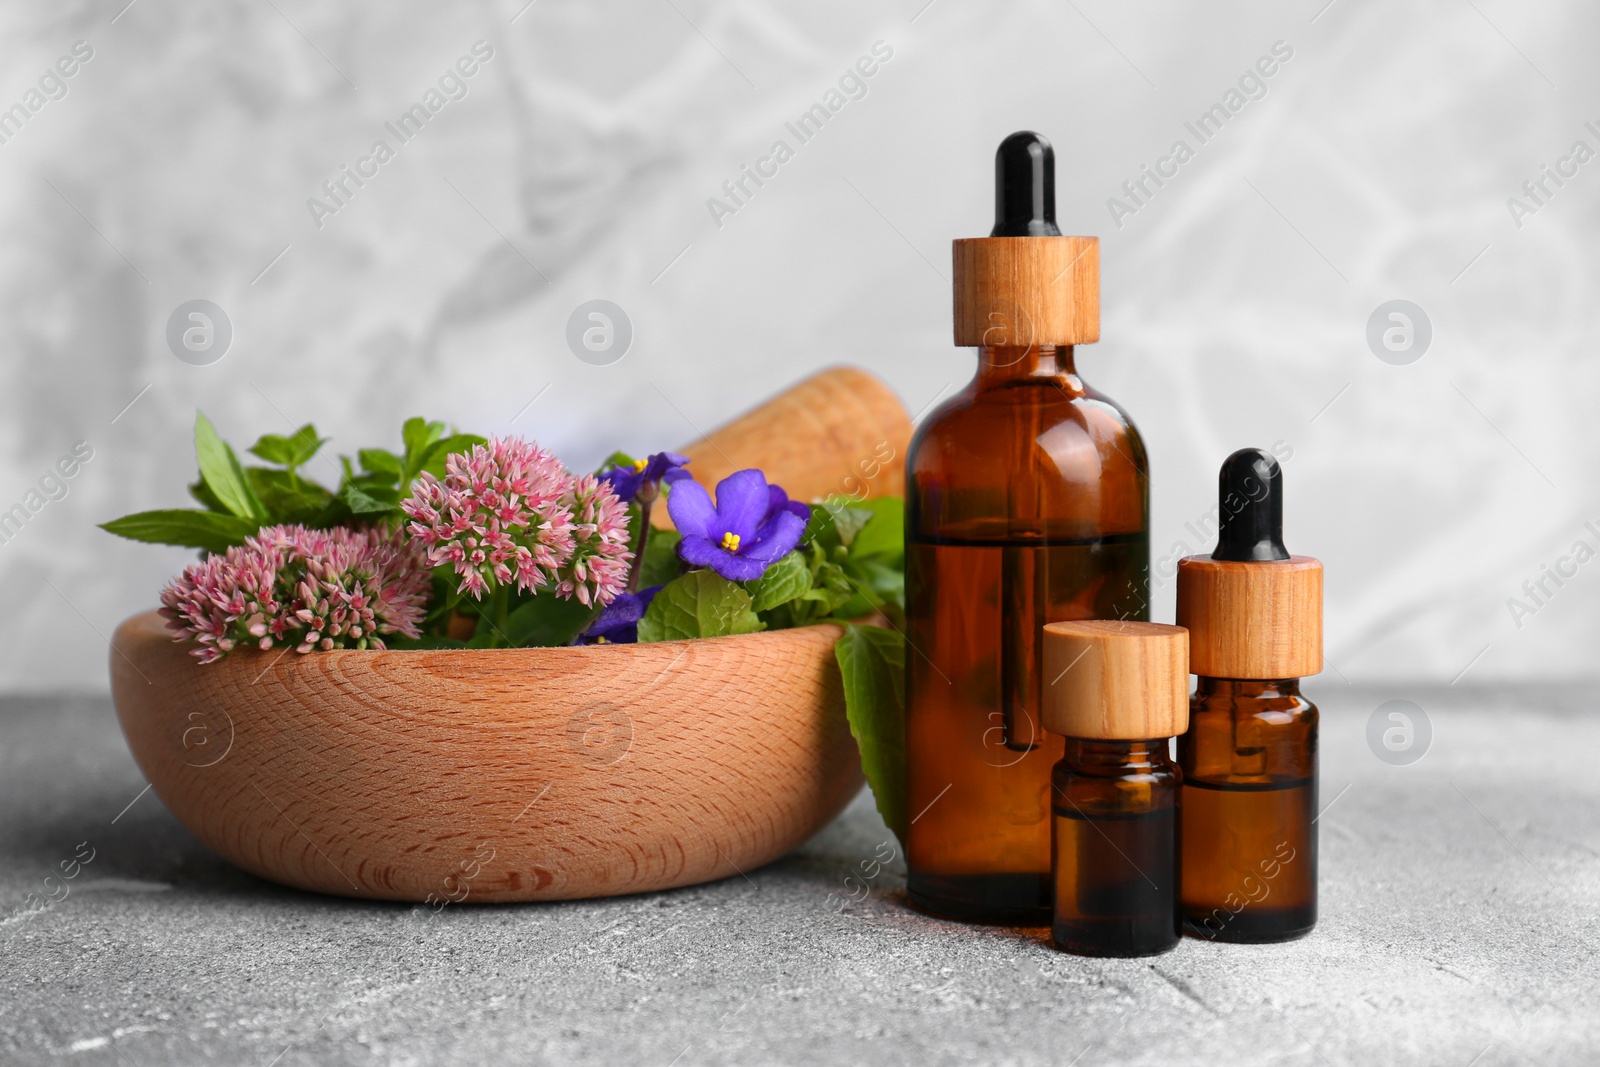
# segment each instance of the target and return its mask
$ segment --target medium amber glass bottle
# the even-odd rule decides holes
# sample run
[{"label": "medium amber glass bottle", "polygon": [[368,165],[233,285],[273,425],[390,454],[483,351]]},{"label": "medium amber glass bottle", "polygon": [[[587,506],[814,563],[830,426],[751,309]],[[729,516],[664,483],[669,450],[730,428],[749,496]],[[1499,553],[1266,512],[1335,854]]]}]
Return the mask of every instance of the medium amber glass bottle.
[{"label": "medium amber glass bottle", "polygon": [[1183,856],[1183,911],[1186,931],[1200,939],[1242,942],[1287,940],[1309,932],[1316,922],[1317,841],[1314,822],[1317,806],[1316,749],[1318,711],[1299,694],[1298,680],[1252,681],[1201,677],[1192,703],[1189,732],[1179,739],[1179,762],[1184,771],[1183,828],[1189,842]]},{"label": "medium amber glass bottle", "polygon": [[1043,735],[1039,715],[1041,626],[1060,619],[1148,618],[1148,474],[1144,444],[1123,410],[1082,382],[1074,364],[1074,345],[1098,340],[1098,245],[1095,238],[1061,237],[1054,223],[1053,160],[1048,142],[1034,133],[1008,137],[997,153],[996,225],[991,237],[954,242],[955,342],[980,349],[978,373],[968,386],[927,418],[910,446],[907,483],[907,724],[909,797],[908,892],[913,902],[931,912],[969,921],[1044,924],[1050,916],[1050,768],[1062,753],[1061,740]]},{"label": "medium amber glass bottle", "polygon": [[1043,716],[1047,731],[1065,736],[1065,750],[1052,775],[1053,833],[1053,939],[1060,948],[1083,956],[1148,956],[1171,949],[1179,939],[1179,771],[1168,755],[1169,738],[1184,731],[1188,716],[1187,634],[1178,627],[1135,622],[1089,621],[1053,624],[1044,629],[1044,666],[1053,683],[1045,688]]},{"label": "medium amber glass bottle", "polygon": [[1230,455],[1221,471],[1219,544],[1213,555],[1179,561],[1177,621],[1191,630],[1191,667],[1199,677],[1187,732],[1179,738],[1178,751],[1182,773],[1182,911],[1185,931],[1198,939],[1236,942],[1277,942],[1308,934],[1317,919],[1317,707],[1300,695],[1298,679],[1321,671],[1322,566],[1314,558],[1290,555],[1281,542],[1281,471],[1270,455],[1254,448]]}]

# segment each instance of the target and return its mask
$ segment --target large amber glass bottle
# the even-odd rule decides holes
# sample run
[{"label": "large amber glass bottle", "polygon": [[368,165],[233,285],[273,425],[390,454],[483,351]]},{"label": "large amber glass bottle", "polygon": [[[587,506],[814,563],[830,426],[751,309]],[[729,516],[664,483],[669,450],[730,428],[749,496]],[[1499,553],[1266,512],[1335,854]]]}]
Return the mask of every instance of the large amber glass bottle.
[{"label": "large amber glass bottle", "polygon": [[1048,143],[1035,133],[1009,137],[997,153],[997,219],[993,237],[955,242],[956,344],[979,348],[977,377],[924,421],[909,450],[907,489],[907,711],[909,795],[908,890],[913,903],[938,914],[973,921],[1045,925],[1050,921],[1050,773],[1063,744],[1040,728],[1040,629],[1048,622],[1095,618],[1148,619],[1148,467],[1141,437],[1123,410],[1084,383],[1074,364],[1074,344],[1098,340],[1098,245],[1094,238],[1061,237],[1054,223],[1053,166]]}]

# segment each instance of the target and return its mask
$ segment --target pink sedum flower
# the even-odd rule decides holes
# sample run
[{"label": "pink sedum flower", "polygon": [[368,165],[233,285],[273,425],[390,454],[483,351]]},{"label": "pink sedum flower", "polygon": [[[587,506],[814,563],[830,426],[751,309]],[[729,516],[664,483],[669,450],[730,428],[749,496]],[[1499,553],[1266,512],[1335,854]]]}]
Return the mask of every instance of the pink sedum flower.
[{"label": "pink sedum flower", "polygon": [[430,566],[452,565],[460,581],[460,591],[480,600],[491,587],[509,585],[531,592],[559,583],[560,571],[574,553],[572,511],[566,500],[573,478],[552,454],[519,438],[491,438],[486,446],[474,446],[471,452],[450,454],[443,480],[424,472],[401,507],[411,521],[408,530],[412,538],[426,548]]},{"label": "pink sedum flower", "polygon": [[531,594],[547,589],[559,597],[595,607],[609,604],[626,586],[631,559],[628,508],[608,484],[591,474],[575,479],[550,452],[519,438],[491,438],[487,445],[448,456],[444,479],[423,473],[401,507],[410,520],[407,529],[413,541],[425,547],[429,566],[451,566],[459,580],[459,591],[480,600],[485,594],[509,585]]},{"label": "pink sedum flower", "polygon": [[563,597],[576,597],[583,605],[608,605],[626,589],[633,554],[630,548],[629,511],[627,505],[618,497],[610,484],[594,475],[585,475],[577,479],[568,498],[574,519],[574,554],[556,591]]},{"label": "pink sedum flower", "polygon": [[204,663],[214,662],[238,646],[293,647],[300,653],[338,648],[383,649],[385,634],[419,637],[431,581],[422,549],[380,530],[309,530],[299,525],[264,528],[244,543],[187,568],[162,591],[163,612],[176,641],[194,640],[198,646],[192,653]]}]

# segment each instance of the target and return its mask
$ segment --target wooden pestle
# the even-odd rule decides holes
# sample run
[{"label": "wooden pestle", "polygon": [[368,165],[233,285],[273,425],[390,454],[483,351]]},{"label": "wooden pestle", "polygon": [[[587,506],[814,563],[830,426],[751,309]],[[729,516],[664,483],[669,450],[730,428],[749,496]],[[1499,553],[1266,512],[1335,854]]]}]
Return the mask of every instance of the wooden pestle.
[{"label": "wooden pestle", "polygon": [[[791,498],[807,503],[837,495],[858,500],[905,493],[904,463],[912,431],[911,421],[896,394],[882,380],[859,368],[840,366],[822,370],[680,450],[692,460],[688,468],[699,483],[714,493],[717,482],[737,470],[754,467],[764,471],[770,483],[780,485]],[[658,504],[652,511],[652,523],[659,528],[672,527],[667,507]]]}]

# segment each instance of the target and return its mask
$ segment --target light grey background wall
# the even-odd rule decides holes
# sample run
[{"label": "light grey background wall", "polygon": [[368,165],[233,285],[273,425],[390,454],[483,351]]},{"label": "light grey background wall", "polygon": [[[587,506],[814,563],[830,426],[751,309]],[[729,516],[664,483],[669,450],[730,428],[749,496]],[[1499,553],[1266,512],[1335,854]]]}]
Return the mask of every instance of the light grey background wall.
[{"label": "light grey background wall", "polygon": [[[187,554],[113,540],[93,524],[145,506],[183,506],[197,406],[235,443],[312,420],[343,449],[395,440],[401,417],[420,412],[473,429],[534,435],[573,463],[676,444],[819,367],[856,361],[888,379],[915,413],[971,376],[973,356],[949,344],[949,240],[988,231],[993,146],[1012,129],[1035,127],[1057,143],[1062,228],[1103,237],[1103,342],[1079,355],[1084,375],[1133,412],[1153,455],[1156,559],[1198,548],[1220,458],[1246,443],[1285,448],[1290,546],[1328,564],[1328,674],[1321,683],[1592,675],[1600,622],[1600,564],[1569,557],[1578,540],[1600,549],[1595,288],[1600,194],[1599,8],[1574,2],[1305,0],[1230,4],[904,0],[895,3],[509,0],[462,4],[41,0],[0,7],[0,107],[23,106],[0,147],[0,511],[19,501],[80,440],[93,458],[0,549],[0,687],[25,690],[104,687],[106,637],[120,618],[147,607]],[[570,312],[595,297],[624,307],[636,337],[621,363],[591,367],[563,339]],[[220,362],[192,367],[172,355],[164,334],[174,308],[201,297],[224,309],[234,337]],[[407,144],[385,130],[481,40],[494,54]],[[892,55],[806,144],[785,129],[879,41]],[[1366,337],[1373,311],[1397,298],[1422,308],[1432,342],[1397,354],[1380,361]],[[736,212],[715,217],[706,202],[783,139],[794,153]],[[306,203],[382,138],[395,153],[331,215]],[[1514,618],[1507,602],[1564,556],[1569,577]],[[81,40],[93,55],[58,83],[46,73]],[[1187,127],[1215,104],[1235,107],[1204,142]],[[1147,165],[1173,175],[1133,200],[1122,189]],[[1163,582],[1156,618],[1171,618],[1171,581]]]}]

